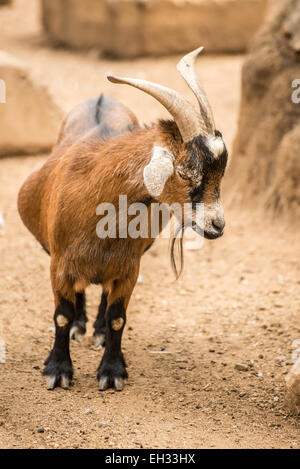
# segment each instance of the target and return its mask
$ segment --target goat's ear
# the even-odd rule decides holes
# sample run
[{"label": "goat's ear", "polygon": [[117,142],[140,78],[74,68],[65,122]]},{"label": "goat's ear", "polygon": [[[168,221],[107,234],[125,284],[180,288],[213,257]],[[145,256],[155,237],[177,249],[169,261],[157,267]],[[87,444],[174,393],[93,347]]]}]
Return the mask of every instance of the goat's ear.
[{"label": "goat's ear", "polygon": [[167,149],[159,146],[153,146],[153,154],[150,163],[145,167],[143,172],[144,182],[150,195],[154,197],[160,196],[164,189],[166,183],[168,179],[174,172],[174,157],[172,153]]}]

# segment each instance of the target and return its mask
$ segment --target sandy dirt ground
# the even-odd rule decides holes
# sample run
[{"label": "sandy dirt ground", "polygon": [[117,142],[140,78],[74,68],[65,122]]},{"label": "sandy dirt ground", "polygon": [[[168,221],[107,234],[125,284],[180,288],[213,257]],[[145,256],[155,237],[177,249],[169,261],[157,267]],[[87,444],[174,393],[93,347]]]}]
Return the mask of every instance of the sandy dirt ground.
[{"label": "sandy dirt ground", "polygon": [[[237,209],[228,204],[230,181],[225,183],[224,200],[227,224],[225,237],[212,242],[205,241],[202,250],[186,252],[184,273],[176,283],[168,259],[168,240],[158,240],[142,261],[142,282],[137,285],[130,302],[123,346],[129,369],[129,380],[122,394],[111,390],[101,392],[97,390],[96,370],[103,352],[95,349],[92,337],[92,328],[101,292],[99,288],[91,287],[87,290],[89,319],[87,334],[82,343],[72,342],[71,349],[75,375],[71,389],[47,391],[41,373],[43,363],[53,342],[53,302],[49,278],[49,259],[21,223],[16,208],[17,192],[24,179],[45,161],[46,156],[13,157],[0,160],[0,209],[6,223],[0,234],[0,336],[6,343],[6,363],[0,364],[0,448],[300,448],[300,424],[284,407],[285,376],[292,365],[292,343],[300,337],[300,300],[299,234],[297,227],[278,221],[270,223],[269,219],[244,207]],[[39,32],[36,0],[15,0],[14,9],[0,9],[1,47],[27,62],[34,75],[47,84],[59,104],[67,111],[80,101],[101,92],[119,98],[136,112],[141,121],[148,122],[167,114],[160,105],[137,91],[105,83],[106,72],[143,77],[174,87],[190,96],[189,92],[174,69],[178,57],[118,62],[100,61],[94,51],[84,54],[50,49]],[[230,148],[235,132],[239,101],[240,72],[243,56],[201,57],[199,71],[215,111],[216,120]]]}]

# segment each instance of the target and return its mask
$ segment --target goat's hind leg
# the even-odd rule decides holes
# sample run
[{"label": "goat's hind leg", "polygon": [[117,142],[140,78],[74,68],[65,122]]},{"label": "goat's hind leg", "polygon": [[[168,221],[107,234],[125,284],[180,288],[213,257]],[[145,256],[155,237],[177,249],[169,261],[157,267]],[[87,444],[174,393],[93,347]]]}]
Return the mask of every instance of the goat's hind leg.
[{"label": "goat's hind leg", "polygon": [[94,323],[94,333],[93,335],[95,339],[95,346],[98,348],[102,347],[100,346],[105,346],[106,340],[106,322],[105,315],[107,308],[107,300],[108,294],[107,292],[103,290],[100,304],[98,308],[98,314],[95,322]]},{"label": "goat's hind leg", "polygon": [[70,331],[75,318],[75,292],[72,285],[66,280],[62,282],[62,277],[57,275],[55,262],[52,258],[51,267],[51,278],[55,301],[55,311],[54,315],[55,331],[55,336],[54,345],[48,357],[45,362],[45,367],[42,374],[46,377],[47,389],[53,389],[59,385],[64,388],[68,388],[73,376],[73,369],[70,354]]},{"label": "goat's hind leg", "polygon": [[75,319],[72,325],[70,332],[70,338],[79,341],[81,341],[82,336],[86,334],[86,324],[87,320],[86,309],[86,303],[85,292],[83,291],[75,294]]}]

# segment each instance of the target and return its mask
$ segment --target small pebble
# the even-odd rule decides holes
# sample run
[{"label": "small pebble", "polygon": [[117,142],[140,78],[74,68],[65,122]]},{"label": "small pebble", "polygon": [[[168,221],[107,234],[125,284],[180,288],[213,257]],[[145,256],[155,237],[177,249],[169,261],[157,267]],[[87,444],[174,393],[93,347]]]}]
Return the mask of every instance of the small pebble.
[{"label": "small pebble", "polygon": [[87,414],[92,414],[93,413],[93,409],[92,408],[88,408],[84,410],[84,414],[89,415]]},{"label": "small pebble", "polygon": [[236,364],[235,367],[236,370],[244,372],[248,371],[248,366],[246,365],[240,364]]}]

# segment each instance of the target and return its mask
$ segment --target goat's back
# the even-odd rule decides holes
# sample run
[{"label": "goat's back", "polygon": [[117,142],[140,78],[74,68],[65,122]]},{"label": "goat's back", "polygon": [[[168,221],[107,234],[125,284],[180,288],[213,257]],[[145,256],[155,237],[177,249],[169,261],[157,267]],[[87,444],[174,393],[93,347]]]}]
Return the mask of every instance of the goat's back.
[{"label": "goat's back", "polygon": [[114,99],[108,98],[101,94],[100,97],[90,99],[81,103],[70,112],[63,123],[58,140],[57,145],[71,145],[83,137],[101,141],[132,131],[139,126],[136,116],[125,106]]}]

